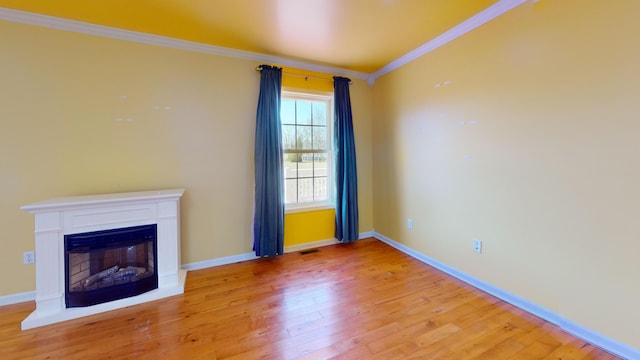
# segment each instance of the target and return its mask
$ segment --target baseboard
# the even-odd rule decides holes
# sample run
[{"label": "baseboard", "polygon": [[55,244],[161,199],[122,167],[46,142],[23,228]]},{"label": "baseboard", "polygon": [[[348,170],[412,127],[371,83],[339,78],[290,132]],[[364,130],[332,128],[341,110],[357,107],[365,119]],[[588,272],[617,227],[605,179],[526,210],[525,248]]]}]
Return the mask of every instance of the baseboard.
[{"label": "baseboard", "polygon": [[[634,348],[602,335],[592,330],[566,319],[554,312],[520,297],[503,290],[423,254],[374,231],[359,233],[360,239],[373,237],[412,257],[438,269],[478,289],[486,292],[511,304],[545,320],[559,327],[568,333],[590,343],[595,346],[626,359],[640,359],[640,350]],[[186,264],[181,267],[185,270],[196,270],[250,260],[257,259],[254,253],[246,253],[236,255]],[[32,291],[8,295],[0,296],[0,307],[35,300],[36,292]],[[285,252],[292,252],[341,243],[335,239],[329,239],[285,247]]]},{"label": "baseboard", "polygon": [[[252,252],[206,260],[182,265],[182,269],[189,271],[196,270],[240,262],[242,261],[253,260],[259,258]],[[36,292],[34,291],[29,292],[0,296],[0,306],[10,305],[23,302],[35,300]],[[300,251],[313,248],[337,244],[341,242],[334,238],[328,239],[285,247],[285,253]],[[359,239],[374,237],[376,232],[372,231],[359,233]]]},{"label": "baseboard", "polygon": [[375,233],[372,229],[371,231],[365,232],[363,232],[359,233],[359,239],[363,239],[373,237],[375,237]]},{"label": "baseboard", "polygon": [[[252,252],[225,257],[201,261],[182,265],[182,268],[186,270],[198,270],[211,267],[224,265],[244,261],[256,259],[259,258]],[[285,253],[307,250],[308,249],[331,245],[342,243],[335,238],[288,246],[284,248]],[[363,232],[359,234],[359,239],[374,237],[374,231],[370,231],[368,232]]]},{"label": "baseboard", "polygon": [[[258,258],[253,251],[248,253],[239,254],[226,257],[211,259],[182,265],[182,268],[189,271],[193,270],[197,270],[230,264],[250,260],[258,259]],[[335,239],[328,239],[319,241],[289,246],[284,249],[285,253],[300,251],[312,248],[334,244],[339,242]]]},{"label": "baseboard", "polygon": [[36,293],[35,291],[29,291],[31,292],[26,292],[8,295],[4,296],[0,296],[0,306],[12,305],[14,304],[31,301],[35,301]]},{"label": "baseboard", "polygon": [[438,269],[476,288],[503,300],[508,303],[539,317],[559,327],[566,332],[606,351],[617,355],[626,359],[640,359],[640,350],[607,337],[576,323],[566,319],[552,311],[518,296],[505,291],[459,270],[423,254],[374,231],[372,236],[383,242],[412,257]]},{"label": "baseboard", "polygon": [[287,253],[301,251],[313,248],[337,244],[341,243],[337,239],[333,238],[329,239],[312,242],[294,245],[285,247],[284,251]]},{"label": "baseboard", "polygon": [[225,257],[206,260],[182,265],[182,269],[188,270],[189,271],[194,270],[198,270],[212,267],[225,265],[239,262],[244,261],[256,259],[259,258],[252,252],[248,253],[244,253]]}]

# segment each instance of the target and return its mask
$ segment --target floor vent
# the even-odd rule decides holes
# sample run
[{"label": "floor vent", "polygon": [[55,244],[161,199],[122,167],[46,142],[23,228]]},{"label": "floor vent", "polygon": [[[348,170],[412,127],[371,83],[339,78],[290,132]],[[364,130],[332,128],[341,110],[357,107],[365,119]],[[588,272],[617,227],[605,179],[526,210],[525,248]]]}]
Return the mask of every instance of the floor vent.
[{"label": "floor vent", "polygon": [[298,253],[302,255],[307,255],[307,254],[319,252],[319,249],[306,249],[308,250],[303,250]]}]

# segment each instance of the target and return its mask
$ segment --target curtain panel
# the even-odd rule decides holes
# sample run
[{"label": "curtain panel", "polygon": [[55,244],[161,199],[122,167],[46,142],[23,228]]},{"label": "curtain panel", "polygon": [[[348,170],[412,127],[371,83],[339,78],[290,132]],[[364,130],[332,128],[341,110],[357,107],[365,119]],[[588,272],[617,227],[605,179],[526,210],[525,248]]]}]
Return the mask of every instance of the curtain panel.
[{"label": "curtain panel", "polygon": [[334,152],[335,170],[336,216],[335,237],[339,240],[346,243],[356,241],[359,237],[358,208],[357,170],[356,161],[356,154],[349,87],[350,79],[342,77],[334,77]]},{"label": "curtain panel", "polygon": [[257,110],[254,155],[255,177],[255,193],[253,235],[253,249],[259,257],[282,255],[284,251],[284,179],[282,157],[282,140],[280,111],[281,99],[282,69],[266,65],[261,65],[260,87]]}]

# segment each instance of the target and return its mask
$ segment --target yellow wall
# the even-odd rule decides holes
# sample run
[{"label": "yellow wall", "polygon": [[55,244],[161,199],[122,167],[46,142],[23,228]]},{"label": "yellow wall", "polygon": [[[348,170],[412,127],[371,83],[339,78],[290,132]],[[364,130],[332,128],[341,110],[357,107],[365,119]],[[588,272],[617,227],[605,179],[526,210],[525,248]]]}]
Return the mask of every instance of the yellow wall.
[{"label": "yellow wall", "polygon": [[316,241],[334,239],[335,219],[335,212],[332,208],[328,210],[322,210],[287,214],[285,217],[285,246],[298,245]]},{"label": "yellow wall", "polygon": [[[0,256],[0,296],[35,290],[34,267],[22,264],[22,252],[34,249],[33,215],[19,210],[20,206],[52,197],[171,188],[187,188],[182,201],[182,263],[188,263],[251,252],[253,207],[253,145],[259,78],[254,62],[66,32],[0,21],[0,220],[2,252]],[[372,230],[371,90],[364,80],[354,80],[352,91],[359,161],[361,218],[361,231]],[[288,243],[328,239],[311,215],[314,234],[323,238],[287,239]],[[287,216],[287,226],[295,225]]]},{"label": "yellow wall", "polygon": [[[356,145],[359,186],[358,192],[360,207],[359,227],[361,232],[373,230],[373,212],[371,199],[372,183],[371,139],[372,135],[371,114],[371,103],[372,89],[362,81],[356,81],[352,79],[351,93],[353,112],[354,130]],[[334,238],[335,222],[335,211],[332,209],[315,211],[290,213],[285,215],[285,246],[297,245],[317,241],[326,240]],[[285,89],[291,91],[310,91],[314,93],[333,93],[333,75],[296,69],[284,68],[282,84]],[[296,75],[306,75],[305,77]]]},{"label": "yellow wall", "polygon": [[333,87],[333,75],[322,73],[296,69],[284,67],[283,70],[282,87],[292,91],[299,90],[303,91],[308,90],[312,92],[318,92],[332,94],[334,90]]},{"label": "yellow wall", "polygon": [[[638,97],[640,46],[632,37],[640,31],[640,1],[620,0],[614,4],[593,0],[542,1],[535,4],[529,2],[451,43],[377,80],[373,91],[360,79],[351,86],[359,172],[360,232],[374,228],[382,234],[605,335],[640,349],[636,326],[640,321],[636,306],[640,301],[640,244],[635,226],[640,195]],[[22,265],[22,252],[33,249],[33,216],[17,208],[27,203],[60,196],[183,187],[188,189],[182,201],[182,263],[186,263],[251,252],[253,132],[259,79],[252,62],[45,29],[0,21],[0,220],[2,252],[0,266],[0,296],[34,290],[34,267]],[[317,211],[286,216],[287,246],[333,237],[333,210]],[[330,84],[317,85],[284,77],[285,86],[330,91]],[[483,239],[484,252],[480,255],[471,252],[471,238]],[[414,229],[406,230],[406,218],[413,218]]]},{"label": "yellow wall", "polygon": [[[285,215],[285,226],[284,241],[285,247],[295,245],[318,241],[326,240],[334,238],[335,222],[335,212],[332,208],[327,210],[303,212],[291,213]],[[288,68],[283,68],[283,74],[282,85],[284,89],[291,91],[310,91],[314,93],[333,93],[333,84],[331,75],[320,73]],[[370,125],[370,118],[368,122]]]},{"label": "yellow wall", "polygon": [[[640,148],[638,138],[640,131],[640,43],[633,38],[640,32],[640,1],[620,0],[613,3],[594,0],[543,1],[535,4],[529,2],[406,66],[378,79],[374,88],[374,224],[377,232],[496,286],[545,307],[566,318],[626,344],[640,348],[637,326],[640,322],[640,244],[637,227],[640,201]],[[485,251],[479,255],[472,251],[472,238],[482,239]],[[407,218],[413,218],[413,230],[406,229]]]}]

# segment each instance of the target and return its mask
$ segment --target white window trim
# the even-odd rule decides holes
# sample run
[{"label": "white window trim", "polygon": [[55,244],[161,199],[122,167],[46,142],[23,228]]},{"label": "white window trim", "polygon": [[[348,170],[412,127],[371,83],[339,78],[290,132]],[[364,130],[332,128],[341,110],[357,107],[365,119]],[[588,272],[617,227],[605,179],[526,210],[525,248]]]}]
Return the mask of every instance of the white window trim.
[{"label": "white window trim", "polygon": [[285,203],[285,213],[289,214],[292,213],[306,212],[330,209],[335,209],[334,197],[335,192],[333,134],[334,99],[332,93],[322,92],[307,90],[282,90],[281,98],[290,98],[302,100],[317,101],[328,102],[327,119],[327,134],[328,138],[327,145],[328,143],[327,157],[329,165],[327,169],[327,200],[297,203]]},{"label": "white window trim", "polygon": [[[333,204],[328,204],[322,205],[318,202],[314,202],[312,206],[303,206],[288,208],[285,207],[285,214],[290,214],[308,212],[327,210],[334,210],[336,206],[332,203]],[[289,204],[292,205],[299,205],[297,204]]]}]

